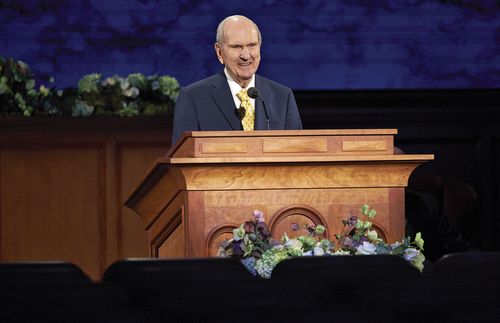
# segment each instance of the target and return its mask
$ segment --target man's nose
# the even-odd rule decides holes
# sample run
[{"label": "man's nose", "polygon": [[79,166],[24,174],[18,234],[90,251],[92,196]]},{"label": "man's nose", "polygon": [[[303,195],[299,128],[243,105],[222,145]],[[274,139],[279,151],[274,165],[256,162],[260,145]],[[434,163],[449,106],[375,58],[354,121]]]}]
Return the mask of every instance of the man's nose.
[{"label": "man's nose", "polygon": [[250,58],[250,54],[248,48],[243,48],[240,54],[240,58],[244,59],[246,60]]}]

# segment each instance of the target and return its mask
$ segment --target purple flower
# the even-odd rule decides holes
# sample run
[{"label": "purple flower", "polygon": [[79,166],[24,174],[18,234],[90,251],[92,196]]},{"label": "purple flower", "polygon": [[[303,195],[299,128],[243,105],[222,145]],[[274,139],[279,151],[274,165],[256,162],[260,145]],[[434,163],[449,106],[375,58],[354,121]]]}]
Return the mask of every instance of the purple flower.
[{"label": "purple flower", "polygon": [[253,257],[249,257],[240,260],[241,262],[250,273],[254,276],[258,275],[257,274],[255,267],[256,259]]},{"label": "purple flower", "polygon": [[266,222],[257,222],[256,226],[256,230],[260,232],[260,231],[264,231],[267,227],[265,223]]},{"label": "purple flower", "polygon": [[263,222],[265,221],[263,212],[258,210],[255,210],[253,213],[253,214],[255,217],[257,222]]},{"label": "purple flower", "polygon": [[265,223],[263,222],[258,222],[256,225],[256,231],[260,239],[265,240],[270,236],[270,233]]},{"label": "purple flower", "polygon": [[344,247],[351,249],[355,249],[362,243],[359,241],[357,241],[348,236],[347,236],[341,241],[341,245]]},{"label": "purple flower", "polygon": [[408,261],[412,261],[417,258],[418,254],[419,256],[419,251],[414,248],[409,248],[405,250],[403,255],[404,259]]},{"label": "purple flower", "polygon": [[309,235],[314,236],[315,234],[316,227],[314,226],[307,226],[306,228],[308,232]]},{"label": "purple flower", "polygon": [[291,226],[292,231],[298,231],[300,227],[299,226],[297,223],[292,223]]},{"label": "purple flower", "polygon": [[241,241],[233,241],[232,248],[232,253],[233,257],[240,258],[243,256],[243,252],[241,248]]},{"label": "purple flower", "polygon": [[347,222],[348,225],[351,226],[355,226],[357,222],[358,218],[357,220],[357,216],[351,216]]},{"label": "purple flower", "polygon": [[255,231],[255,225],[253,221],[246,221],[243,226],[245,232],[248,233],[254,233]]}]

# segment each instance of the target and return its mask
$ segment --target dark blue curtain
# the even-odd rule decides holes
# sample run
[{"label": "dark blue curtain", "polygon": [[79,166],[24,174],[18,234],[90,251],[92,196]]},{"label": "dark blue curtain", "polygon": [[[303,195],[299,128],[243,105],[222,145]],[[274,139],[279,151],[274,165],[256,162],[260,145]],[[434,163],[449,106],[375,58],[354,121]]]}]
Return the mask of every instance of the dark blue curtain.
[{"label": "dark blue curtain", "polygon": [[259,24],[263,35],[262,61],[259,73],[296,89],[494,88],[500,86],[500,2],[495,0],[485,1],[448,0],[434,1],[412,0],[376,0],[366,1],[318,0],[314,1],[292,0],[215,1],[201,0],[178,1],[142,0],[82,0],[68,1],[52,0],[48,1],[0,1],[0,14],[2,21],[0,28],[0,56],[22,60],[27,63],[40,82],[54,76],[58,87],[74,86],[83,75],[95,72],[108,76],[135,73],[172,75],[185,85],[209,75],[221,69],[213,50],[216,26],[221,19],[230,14],[245,14]]}]

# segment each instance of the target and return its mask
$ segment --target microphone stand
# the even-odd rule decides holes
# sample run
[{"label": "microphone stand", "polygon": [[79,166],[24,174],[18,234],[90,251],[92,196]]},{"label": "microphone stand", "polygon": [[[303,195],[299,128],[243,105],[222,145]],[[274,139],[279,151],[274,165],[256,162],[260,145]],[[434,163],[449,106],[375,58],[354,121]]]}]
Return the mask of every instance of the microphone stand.
[{"label": "microphone stand", "polygon": [[250,98],[258,98],[262,103],[265,114],[267,126],[267,130],[270,130],[270,121],[264,100],[260,97],[258,90],[256,87],[252,87],[247,90],[247,93]]}]

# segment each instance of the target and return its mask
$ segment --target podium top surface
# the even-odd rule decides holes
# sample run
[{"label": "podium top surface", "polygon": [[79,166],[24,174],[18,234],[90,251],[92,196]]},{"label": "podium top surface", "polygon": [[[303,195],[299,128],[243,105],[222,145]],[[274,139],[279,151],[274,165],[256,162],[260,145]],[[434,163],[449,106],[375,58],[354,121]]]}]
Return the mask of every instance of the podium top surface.
[{"label": "podium top surface", "polygon": [[391,135],[393,136],[397,134],[397,129],[318,129],[314,130],[265,130],[243,131],[195,131],[185,132],[181,138],[173,145],[166,156],[170,156],[190,138],[241,138],[264,137],[299,137],[322,136],[348,136],[361,135],[365,136],[370,135]]},{"label": "podium top surface", "polygon": [[285,136],[309,136],[342,135],[397,135],[397,129],[315,129],[313,130],[265,130],[243,131],[196,131],[186,132],[183,137],[199,137],[197,138],[206,137],[262,137]]},{"label": "podium top surface", "polygon": [[381,155],[393,154],[393,138],[397,133],[397,129],[336,129],[334,130],[280,130],[262,131],[200,131],[186,132],[174,146],[166,154],[165,158],[203,158],[212,157],[216,158],[227,157],[287,157],[312,156]]}]

